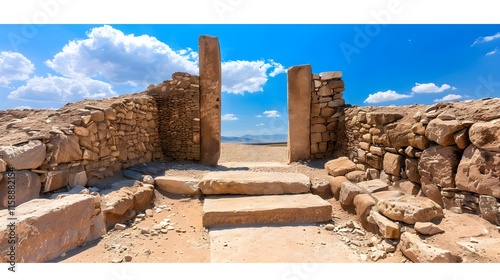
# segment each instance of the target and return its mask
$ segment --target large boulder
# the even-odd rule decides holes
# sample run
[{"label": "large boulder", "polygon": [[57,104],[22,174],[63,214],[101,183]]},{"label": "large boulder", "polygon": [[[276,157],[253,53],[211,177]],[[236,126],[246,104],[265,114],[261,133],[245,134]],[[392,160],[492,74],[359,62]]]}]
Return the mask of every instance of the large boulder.
[{"label": "large boulder", "polygon": [[352,171],[356,170],[356,164],[346,157],[341,157],[336,159],[328,161],[329,162],[325,163],[325,168],[331,176],[343,176]]},{"label": "large boulder", "polygon": [[[355,211],[364,228],[367,229],[372,227],[368,222],[368,217],[372,208],[378,201],[390,198],[399,197],[404,195],[398,191],[382,191],[377,193],[369,194],[360,194],[355,196],[353,202],[354,208],[355,206]],[[371,231],[376,230],[375,228]]]},{"label": "large boulder", "polygon": [[400,123],[391,124],[386,126],[385,129],[391,146],[397,149],[404,147],[409,146],[408,135],[411,134],[411,129],[412,125],[410,123],[404,122],[398,122]]},{"label": "large boulder", "polygon": [[50,140],[52,147],[51,151],[53,152],[51,163],[65,163],[73,161],[77,161],[82,159],[82,150],[80,149],[79,140],[78,136],[74,135],[68,135],[70,136],[62,135],[58,135],[57,137]]},{"label": "large boulder", "polygon": [[464,152],[457,170],[456,181],[456,187],[460,190],[491,196],[498,198],[500,198],[500,154],[496,152],[491,152],[477,148],[473,145],[469,145]]},{"label": "large boulder", "polygon": [[6,208],[9,206],[8,201],[9,190],[13,190],[15,193],[15,198],[16,206],[33,199],[38,198],[40,193],[41,187],[41,182],[40,178],[37,174],[30,171],[22,170],[23,171],[5,172],[3,174],[3,179],[0,180],[0,209]]},{"label": "large boulder", "polygon": [[494,122],[482,122],[480,123],[476,123],[472,125],[469,131],[469,137],[472,143],[477,147],[487,151],[496,152],[500,152],[500,122],[492,123]]},{"label": "large boulder", "polygon": [[43,193],[55,190],[63,187],[68,185],[69,183],[69,179],[70,171],[67,169],[63,170],[55,171],[49,171],[46,175],[46,180],[44,186]]},{"label": "large boulder", "polygon": [[339,202],[340,202],[342,206],[348,206],[352,204],[353,202],[354,197],[363,192],[363,189],[357,185],[353,183],[349,182],[343,182],[341,188],[339,198]]},{"label": "large boulder", "polygon": [[444,217],[443,210],[438,204],[426,197],[404,196],[400,197],[382,200],[377,203],[376,208],[383,215],[393,220],[400,221],[410,224],[414,224],[417,222],[429,222],[436,218],[440,218]]},{"label": "large boulder", "polygon": [[174,176],[161,176],[155,178],[155,183],[159,190],[163,190],[167,192],[176,194],[189,195],[191,196],[199,194],[200,192],[198,185],[199,180],[191,178],[186,177]]},{"label": "large boulder", "polygon": [[425,150],[422,154],[418,164],[419,173],[421,177],[425,177],[434,184],[443,188],[455,188],[455,176],[460,159],[461,151],[457,146],[448,146],[444,147],[439,145],[435,145]]},{"label": "large boulder", "polygon": [[455,145],[454,133],[459,131],[463,129],[464,127],[460,121],[456,120],[444,120],[437,118],[429,122],[426,129],[425,135],[428,139],[433,141],[437,143],[442,146],[448,146]]},{"label": "large boulder", "polygon": [[[100,216],[95,216],[94,197],[90,195],[73,195],[54,200],[40,199],[35,199],[20,205],[16,208],[16,226],[15,230],[17,243],[16,244],[16,262],[38,263],[47,261],[57,257],[64,253],[96,238],[104,233],[102,229],[97,229],[102,223],[102,215],[100,221],[96,219]],[[8,238],[10,231],[8,226],[11,221],[8,220],[9,214],[8,210],[0,210],[0,262],[9,262],[8,254],[11,245]]]},{"label": "large boulder", "polygon": [[368,112],[370,113],[366,113],[366,117],[368,125],[369,124],[382,125],[394,122],[405,117],[401,114],[397,113],[376,112]]},{"label": "large boulder", "polygon": [[455,262],[456,258],[452,255],[450,251],[439,248],[425,243],[416,235],[408,232],[404,232],[401,236],[400,249],[403,254],[413,262],[418,263],[450,263]]},{"label": "large boulder", "polygon": [[30,169],[35,169],[41,166],[46,157],[46,147],[41,141],[37,140],[33,140],[24,144],[16,146],[0,146],[0,157],[6,162],[8,166],[17,170]]}]

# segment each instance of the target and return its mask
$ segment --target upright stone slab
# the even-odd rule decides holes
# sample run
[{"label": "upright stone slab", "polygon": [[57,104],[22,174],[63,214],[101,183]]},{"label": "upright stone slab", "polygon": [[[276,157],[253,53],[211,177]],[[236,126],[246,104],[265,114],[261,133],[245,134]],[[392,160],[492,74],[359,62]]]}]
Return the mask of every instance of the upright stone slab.
[{"label": "upright stone slab", "polygon": [[199,57],[200,91],[200,163],[208,165],[217,165],[220,156],[221,146],[221,67],[219,42],[217,37],[203,36],[199,36]]},{"label": "upright stone slab", "polygon": [[288,161],[292,162],[309,159],[310,155],[310,124],[311,110],[312,70],[310,65],[303,65],[301,66],[295,66],[289,69],[288,70],[288,111],[289,115],[288,138]]}]

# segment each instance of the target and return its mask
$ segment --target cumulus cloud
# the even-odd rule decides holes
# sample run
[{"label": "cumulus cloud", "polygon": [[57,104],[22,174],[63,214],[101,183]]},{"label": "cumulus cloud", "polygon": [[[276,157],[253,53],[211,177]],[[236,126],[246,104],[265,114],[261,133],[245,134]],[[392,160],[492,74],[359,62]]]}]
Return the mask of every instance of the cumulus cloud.
[{"label": "cumulus cloud", "polygon": [[412,90],[414,93],[440,93],[446,90],[450,89],[454,90],[457,88],[449,86],[448,84],[444,84],[439,87],[433,83],[423,83],[425,84],[416,83],[416,86],[413,87]]},{"label": "cumulus cloud", "polygon": [[477,38],[471,46],[482,43],[486,43],[500,38],[500,32],[498,32],[495,34],[490,36],[486,36]]},{"label": "cumulus cloud", "polygon": [[265,124],[264,123],[260,123],[255,126],[265,126]]},{"label": "cumulus cloud", "polygon": [[463,98],[463,96],[455,94],[449,94],[440,99],[435,99],[434,102],[445,102],[458,100]]},{"label": "cumulus cloud", "polygon": [[32,107],[23,105],[19,106],[18,106],[12,109],[18,110],[31,109],[32,109]]},{"label": "cumulus cloud", "polygon": [[490,56],[496,54],[498,52],[498,48],[493,49],[495,50],[489,52],[484,55],[486,56]]},{"label": "cumulus cloud", "polygon": [[87,78],[74,79],[49,75],[48,77],[40,77],[36,76],[28,80],[26,84],[11,92],[8,97],[12,99],[35,101],[49,101],[72,102],[76,102],[85,99],[100,99],[117,95],[110,84],[100,81]]},{"label": "cumulus cloud", "polygon": [[[227,93],[242,94],[246,92],[251,93],[258,92],[262,92],[264,84],[267,82],[269,77],[274,77],[279,74],[286,72],[284,66],[271,60],[267,61],[261,60],[253,61],[237,60],[235,61],[231,61],[223,62],[221,66],[222,70],[222,91]],[[271,70],[269,74],[267,72]]]},{"label": "cumulus cloud", "polygon": [[369,94],[368,98],[363,102],[366,103],[379,103],[387,101],[392,101],[405,98],[409,98],[413,96],[413,95],[400,94],[392,90],[388,90],[384,92],[377,92],[373,94]]},{"label": "cumulus cloud", "polygon": [[262,115],[256,115],[257,118],[262,118]]},{"label": "cumulus cloud", "polygon": [[0,86],[8,86],[11,81],[21,80],[25,80],[29,79],[29,75],[34,72],[35,67],[33,63],[28,59],[21,54],[16,52],[12,52],[2,51],[0,54]]},{"label": "cumulus cloud", "polygon": [[274,110],[270,110],[268,111],[264,111],[263,113],[266,117],[273,118],[280,117],[280,114],[279,116],[278,111]]},{"label": "cumulus cloud", "polygon": [[234,114],[226,114],[224,115],[220,118],[224,121],[233,121],[238,120],[237,116],[236,118]]},{"label": "cumulus cloud", "polygon": [[57,53],[52,59],[45,62],[48,67],[67,77],[74,78],[83,78],[102,77],[113,83],[120,84],[141,85],[158,83],[168,78],[173,72],[182,71],[198,74],[198,54],[189,48],[175,51],[167,45],[153,37],[146,35],[137,36],[133,34],[126,34],[108,25],[100,27],[91,29],[87,34],[87,38],[74,40],[65,45],[61,52]]}]

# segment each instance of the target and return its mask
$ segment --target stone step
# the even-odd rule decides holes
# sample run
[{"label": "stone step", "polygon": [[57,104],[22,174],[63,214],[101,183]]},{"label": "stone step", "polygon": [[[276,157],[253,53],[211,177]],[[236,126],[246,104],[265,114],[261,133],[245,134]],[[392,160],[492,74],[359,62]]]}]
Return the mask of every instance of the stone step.
[{"label": "stone step", "polygon": [[332,205],[320,197],[309,193],[310,194],[279,195],[257,196],[211,196],[205,198],[203,209],[203,223],[204,227],[220,227],[242,225],[259,225],[282,224],[320,222],[331,221],[332,209]]},{"label": "stone step", "polygon": [[210,172],[204,175],[198,186],[202,193],[206,195],[221,194],[234,194],[257,195],[288,194],[296,194],[309,192],[311,183],[309,177],[303,174],[299,173],[273,172],[232,171],[223,171],[219,172]]}]

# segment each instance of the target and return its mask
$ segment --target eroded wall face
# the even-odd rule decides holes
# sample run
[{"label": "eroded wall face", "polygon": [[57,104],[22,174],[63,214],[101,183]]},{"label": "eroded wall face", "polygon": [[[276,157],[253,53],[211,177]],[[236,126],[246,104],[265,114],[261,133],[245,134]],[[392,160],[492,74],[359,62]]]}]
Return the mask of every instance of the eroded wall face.
[{"label": "eroded wall face", "polygon": [[147,94],[153,96],[158,107],[158,122],[159,136],[161,148],[164,155],[167,159],[178,160],[194,160],[196,161],[200,159],[200,89],[198,76],[179,72],[172,75],[172,80],[165,81],[161,84],[148,88]]},{"label": "eroded wall face", "polygon": [[[445,208],[458,213],[476,214],[495,224],[500,225],[500,114],[500,98],[467,102],[442,103],[431,106],[371,107],[352,107],[343,109],[345,114],[338,126],[337,152],[347,156],[357,164],[359,170],[365,170],[364,180],[381,179],[391,182],[393,188],[409,194],[426,196]],[[478,115],[477,110],[484,112]]]}]

